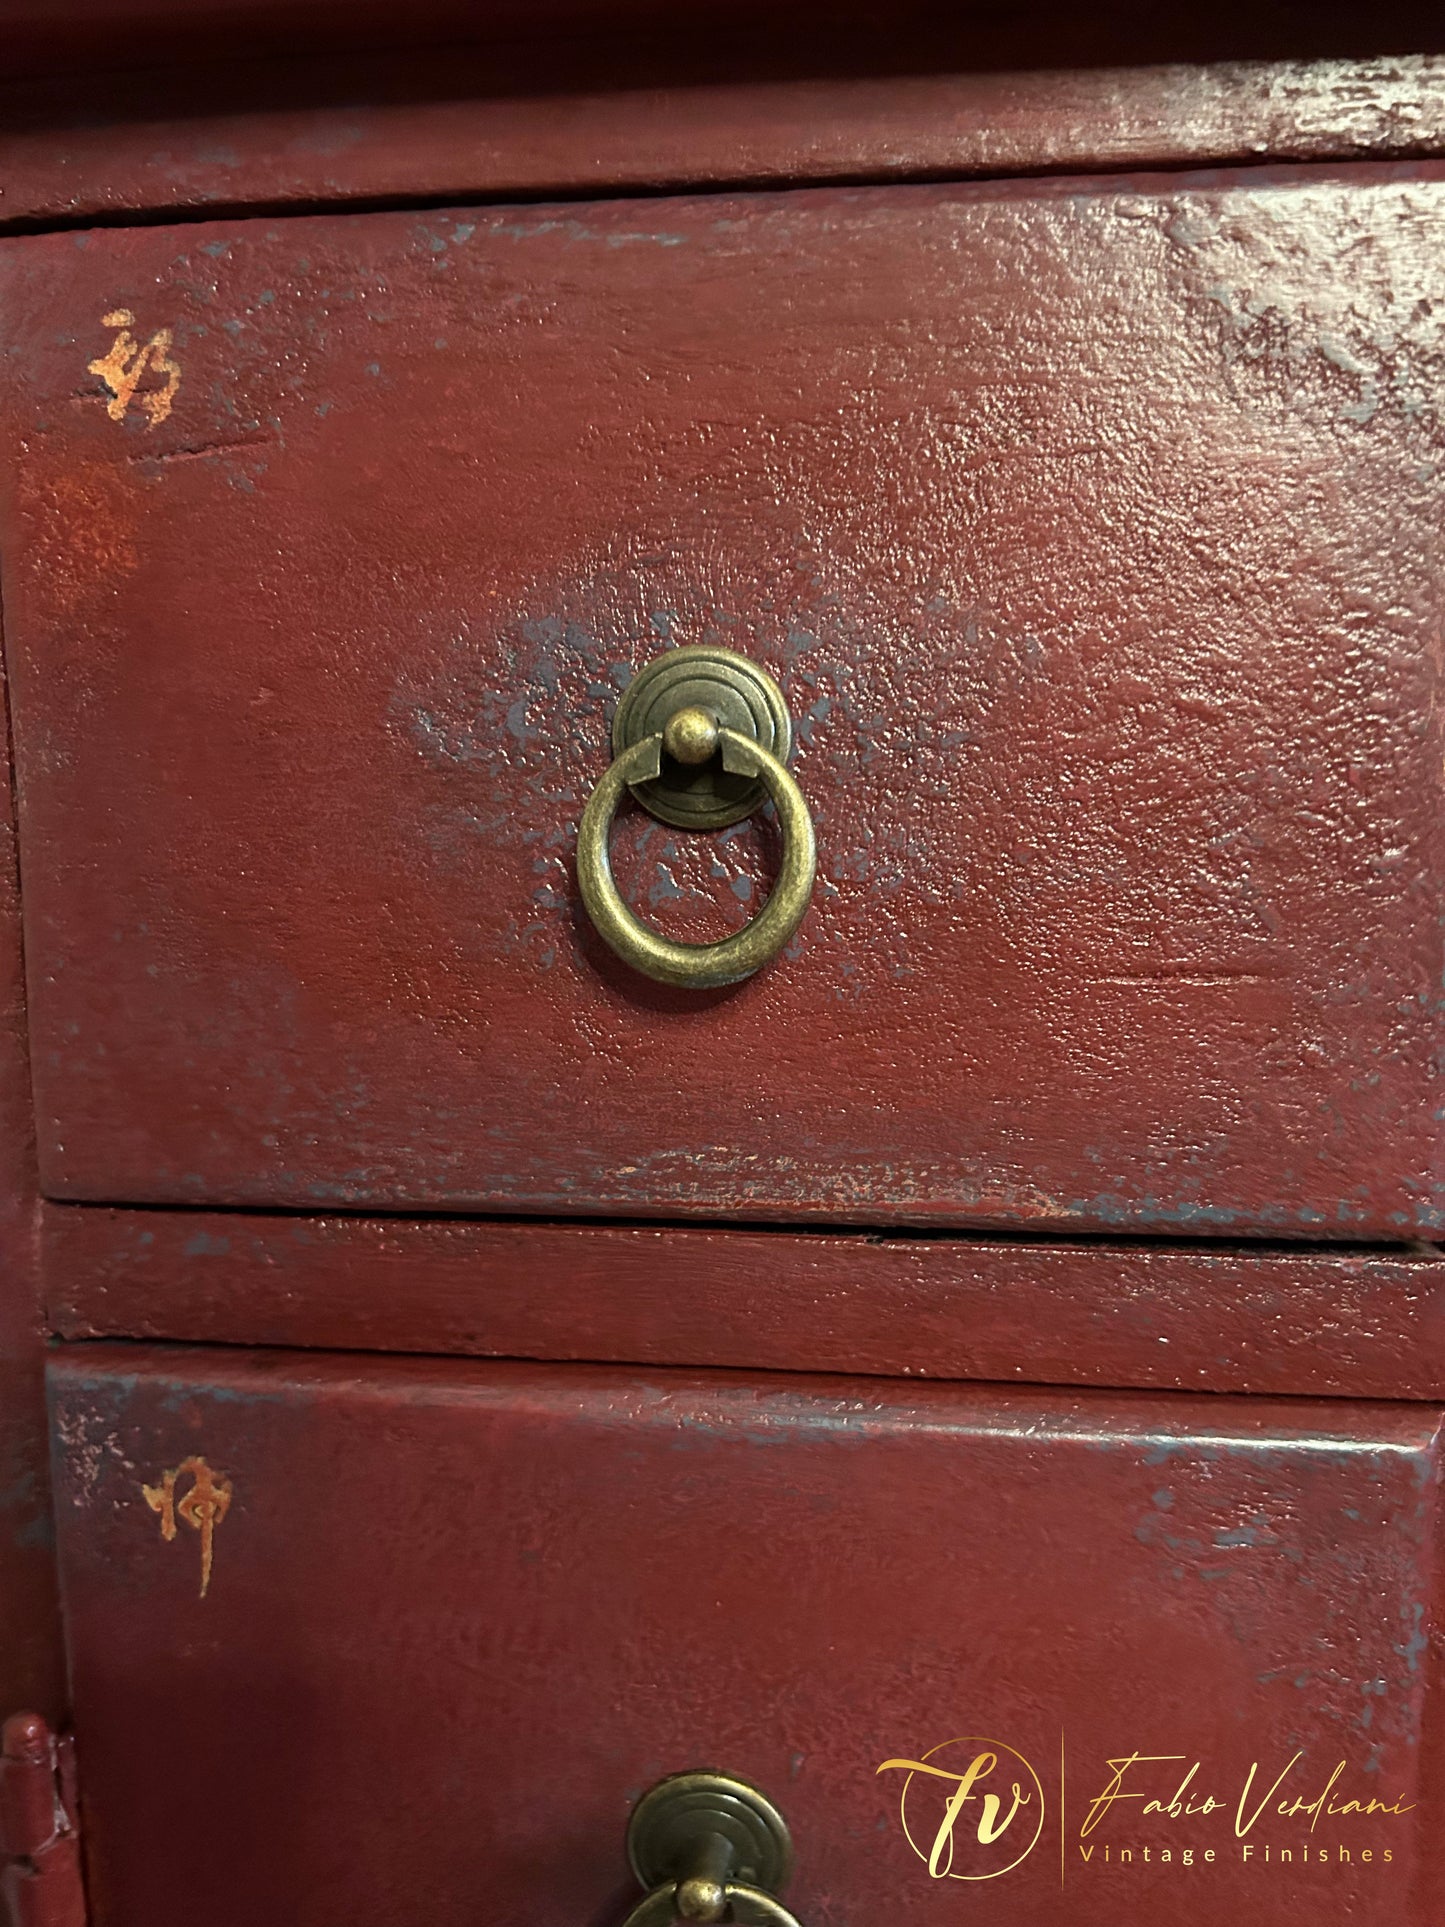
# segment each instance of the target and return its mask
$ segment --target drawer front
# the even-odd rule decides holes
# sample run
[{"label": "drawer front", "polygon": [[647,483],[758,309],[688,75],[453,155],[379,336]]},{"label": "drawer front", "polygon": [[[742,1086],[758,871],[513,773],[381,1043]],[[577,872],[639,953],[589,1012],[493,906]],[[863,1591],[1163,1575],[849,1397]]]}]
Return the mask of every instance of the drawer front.
[{"label": "drawer front", "polygon": [[[1434,1062],[1441,974],[1440,311],[1430,298],[1445,240],[1445,183],[1420,170],[788,194],[215,224],[16,239],[2,254],[6,305],[25,319],[3,370],[5,607],[14,685],[41,1161],[51,1195],[155,1201],[683,1213],[1398,1237],[1441,1224]],[[821,865],[811,913],[779,963],[735,989],[691,994],[633,977],[588,929],[572,875],[579,813],[608,763],[611,711],[635,672],[675,643],[730,645],[775,673],[791,708]],[[692,835],[635,815],[613,837],[618,877],[642,912],[682,940],[716,936],[756,907],[778,853],[766,822]]]},{"label": "drawer front", "polygon": [[[958,1920],[961,1908],[1024,1927],[1208,1927],[1232,1917],[1271,1927],[1347,1919],[1361,1927],[1423,1927],[1438,1916],[1442,1731],[1437,1689],[1438,1414],[1422,1408],[881,1386],[878,1382],[96,1346],[74,1348],[53,1363],[60,1537],[96,1927],[413,1919],[617,1927],[638,1899],[621,1850],[629,1805],[661,1774],[704,1766],[744,1775],[777,1800],[796,1836],[797,1871],[786,1898],[806,1927]],[[990,1754],[1002,1803],[986,1828],[977,1798],[934,1859],[945,1802],[923,1756],[947,1773]]]}]

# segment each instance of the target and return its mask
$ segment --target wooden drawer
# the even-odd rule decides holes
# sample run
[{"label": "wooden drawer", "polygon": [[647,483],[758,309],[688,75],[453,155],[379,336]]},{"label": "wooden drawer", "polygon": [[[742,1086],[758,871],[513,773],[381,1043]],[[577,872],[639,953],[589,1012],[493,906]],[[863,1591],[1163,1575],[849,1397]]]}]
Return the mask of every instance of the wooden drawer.
[{"label": "wooden drawer", "polygon": [[[73,1347],[53,1362],[60,1534],[95,1923],[166,1927],[305,1918],[310,1927],[384,1919],[616,1927],[637,1899],[621,1850],[629,1804],[664,1772],[713,1765],[754,1779],[779,1802],[795,1833],[798,1871],[786,1897],[807,1927],[957,1921],[960,1907],[1022,1927],[1208,1927],[1231,1917],[1270,1927],[1347,1919],[1361,1927],[1424,1927],[1438,1917],[1442,1759],[1437,1667],[1438,1415],[1432,1408],[909,1386],[885,1382],[101,1346]],[[948,1771],[992,1752],[1006,1815],[1014,1780],[1026,1802],[991,1843],[979,1840],[977,1802],[935,1877],[926,1863],[944,1801],[932,1782],[884,1763],[930,1755]]]},{"label": "wooden drawer", "polygon": [[[30,317],[3,364],[5,562],[42,1180],[53,1197],[194,1203],[375,1206],[1404,1237],[1441,1225],[1437,1085],[1442,799],[1438,263],[1445,243],[1445,181],[1418,168],[840,191],[221,223],[23,238],[3,244],[4,299]],[[571,874],[579,811],[608,762],[608,719],[630,676],[673,643],[729,644],[777,674],[798,727],[797,775],[817,822],[821,874],[810,918],[780,963],[737,989],[691,997],[631,977],[585,927]],[[618,873],[646,914],[693,940],[739,921],[767,883],[767,826],[693,837],[635,817],[614,838]]]}]

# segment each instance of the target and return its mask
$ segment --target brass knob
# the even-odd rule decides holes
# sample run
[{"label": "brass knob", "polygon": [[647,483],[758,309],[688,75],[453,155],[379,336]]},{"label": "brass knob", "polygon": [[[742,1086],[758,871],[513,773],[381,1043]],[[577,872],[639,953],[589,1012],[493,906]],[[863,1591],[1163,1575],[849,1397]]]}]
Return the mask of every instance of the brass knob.
[{"label": "brass knob", "polygon": [[627,1833],[628,1858],[641,1885],[649,1890],[623,1927],[668,1927],[675,1922],[737,1922],[742,1927],[800,1927],[796,1919],[775,1896],[791,1874],[792,1844],[782,1815],[759,1790],[734,1776],[698,1769],[668,1777],[645,1793],[632,1812]]},{"label": "brass knob", "polygon": [[[627,691],[613,725],[614,760],[584,808],[579,830],[577,868],[582,899],[599,934],[626,963],[657,981],[701,990],[742,981],[775,957],[792,937],[808,908],[816,871],[815,840],[806,801],[784,765],[791,746],[791,728],[780,690],[756,665],[728,650],[702,646],[671,651],[645,668]],[[612,875],[608,840],[615,811],[628,791],[663,822],[706,829],[739,820],[771,798],[782,831],[783,854],[776,883],[759,915],[731,937],[703,945],[674,942],[643,922],[623,901]]]}]

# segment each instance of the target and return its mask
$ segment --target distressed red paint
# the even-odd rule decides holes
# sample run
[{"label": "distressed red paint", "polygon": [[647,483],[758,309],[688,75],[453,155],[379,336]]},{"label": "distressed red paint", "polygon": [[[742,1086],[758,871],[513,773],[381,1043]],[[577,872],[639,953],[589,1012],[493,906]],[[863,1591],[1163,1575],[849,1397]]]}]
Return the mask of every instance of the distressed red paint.
[{"label": "distressed red paint", "polygon": [[[1305,1750],[1311,1792],[1342,1757],[1402,1805],[1389,1863],[1083,1870],[1053,1833],[982,1909],[1012,1924],[1434,1927],[1441,1885],[1439,1260],[1425,1249],[1200,1248],[1202,1233],[1402,1240],[1439,1229],[1441,347],[1431,300],[1445,234],[1445,170],[1417,161],[1445,147],[1441,61],[802,80],[775,42],[771,85],[698,88],[614,45],[608,71],[548,48],[545,87],[487,59],[338,109],[296,68],[286,102],[247,77],[71,88],[4,95],[0,224],[222,208],[250,218],[0,244],[6,311],[23,316],[0,375],[0,523],[17,726],[45,1206],[36,1206],[12,869],[0,885],[0,980],[10,1070],[0,1127],[4,1500],[27,1550],[0,1564],[6,1704],[58,1697],[38,1434],[37,1262],[53,1334],[209,1345],[63,1344],[53,1364],[60,1512],[99,1927],[386,1919],[616,1927],[635,1897],[620,1851],[628,1804],[659,1773],[708,1762],[756,1776],[794,1821],[805,1927],[956,1919],[961,1896],[909,1854],[881,1762],[980,1729],[1085,1775],[1131,1747],[1200,1756],[1225,1784]],[[627,981],[575,920],[568,852],[620,681],[655,649],[711,630],[768,661],[794,701],[825,879],[797,953],[742,992],[693,1004]],[[43,1720],[6,1729],[0,1831],[22,1927],[77,1927],[75,1802]],[[618,859],[650,913],[697,934],[756,900],[767,836],[677,843],[633,820]],[[831,1220],[827,1231],[315,1216],[334,1206]],[[921,188],[910,177],[1238,162],[1259,153],[1314,168]],[[842,1233],[841,1222],[1168,1232],[1172,1246]],[[565,205],[283,219],[262,204],[552,195]],[[809,182],[842,190],[655,198],[655,190]],[[56,16],[22,0],[1,23],[39,47]],[[548,1364],[384,1358],[384,1351],[534,1355]]]},{"label": "distressed red paint", "polygon": [[[1420,170],[859,191],[222,225],[10,243],[6,284],[35,317],[35,349],[7,371],[9,586],[42,1176],[51,1195],[151,1202],[477,1208],[1405,1238],[1440,1221],[1435,1105],[1441,858],[1438,319],[1419,303],[1445,238],[1445,181]],[[716,635],[777,671],[800,724],[797,772],[818,819],[822,881],[794,954],[737,992],[692,999],[629,979],[579,923],[569,865],[578,811],[605,763],[609,712],[627,675],[666,645]],[[684,936],[740,919],[762,883],[767,837],[687,838],[634,822],[621,859],[647,910]],[[85,372],[117,302],[173,337],[182,397],[164,422],[112,421]],[[78,475],[99,509],[89,524],[55,519]]]},{"label": "distressed red paint", "polygon": [[47,1319],[63,1337],[173,1338],[196,1342],[599,1360],[1227,1392],[1445,1399],[1445,1269],[1435,1254],[1273,1252],[808,1234],[706,1227],[648,1228],[130,1211],[48,1206],[41,1221]]},{"label": "distressed red paint", "polygon": [[[0,1716],[19,1706],[32,1706],[47,1718],[58,1719],[66,1702],[56,1597],[43,1383],[45,1331],[40,1301],[37,1240],[37,1189],[21,947],[19,888],[8,739],[0,735]],[[6,695],[0,674],[0,700]]]},{"label": "distressed red paint", "polygon": [[330,58],[312,70],[292,68],[292,92],[308,105],[276,105],[274,85],[257,90],[254,68],[195,81],[183,115],[176,117],[174,81],[131,75],[0,95],[0,222],[120,215],[133,210],[271,207],[423,196],[432,201],[597,193],[599,186],[651,189],[1055,172],[1290,159],[1387,159],[1439,155],[1445,148],[1445,59],[1437,55],[1020,72],[928,72],[882,77],[743,79],[732,85],[679,84],[642,49],[613,47],[608,71],[550,47],[543,66],[451,48],[443,60],[393,57],[361,66]]},{"label": "distressed red paint", "polygon": [[40,1715],[19,1712],[6,1719],[0,1739],[0,1860],[0,1889],[8,1927],[86,1927],[87,1917],[76,1820],[78,1805],[73,1750],[69,1736],[57,1736]]},{"label": "distressed red paint", "polygon": [[[1063,1729],[1075,1767],[1063,1899],[1056,1812],[1042,1847],[987,1890],[991,1911],[1019,1927],[1114,1927],[1121,1918],[1204,1927],[1235,1916],[1264,1927],[1346,1918],[1362,1927],[1432,1927],[1439,1870],[1440,1729],[1425,1726],[1436,1666],[1439,1414],[1419,1407],[1087,1395],[842,1380],[76,1346],[55,1362],[60,1521],[92,1875],[101,1923],[204,1918],[217,1927],[285,1917],[301,1895],[313,1927],[421,1906],[438,1923],[620,1921],[630,1892],[621,1846],[628,1805],[663,1771],[710,1763],[752,1777],[783,1804],[799,1848],[792,1902],[809,1927],[891,1919],[956,1922],[961,1890],[930,1878],[897,1829],[898,1786],[876,1768],[969,1732],[998,1737],[1053,1774]],[[1299,1841],[1330,1844],[1331,1864],[1295,1864],[1287,1880],[1242,1862],[1227,1818],[1197,1844],[1225,1849],[1213,1865],[1091,1868],[1076,1853],[1089,1778],[1134,1749],[1206,1761],[1205,1779],[1240,1787],[1252,1761],[1273,1776],[1303,1748],[1302,1783],[1322,1784],[1343,1757],[1352,1783],[1414,1809],[1389,1820],[1391,1861],[1335,1860],[1343,1820],[1295,1824]],[[229,1471],[236,1488],[209,1596],[158,1541],[136,1470],[199,1448]],[[1171,1822],[1128,1819],[1089,1838],[1168,1840]]]}]

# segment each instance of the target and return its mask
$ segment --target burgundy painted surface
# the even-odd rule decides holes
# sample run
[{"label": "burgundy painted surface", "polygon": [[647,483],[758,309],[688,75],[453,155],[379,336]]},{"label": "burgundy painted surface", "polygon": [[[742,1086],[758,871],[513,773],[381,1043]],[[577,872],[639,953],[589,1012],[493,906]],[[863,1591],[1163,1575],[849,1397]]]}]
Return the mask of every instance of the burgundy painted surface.
[{"label": "burgundy painted surface", "polygon": [[69,1736],[59,1737],[40,1715],[21,1712],[6,1718],[0,1738],[0,1862],[0,1899],[8,1927],[86,1927],[87,1919],[76,1818],[77,1809],[73,1751]]},{"label": "burgundy painted surface", "polygon": [[[0,548],[22,758],[22,820],[44,1179],[56,1199],[798,1218],[1403,1240],[1440,1230],[1441,514],[1439,283],[1445,170],[1423,166],[251,221],[10,241],[0,248]],[[794,1821],[806,1927],[996,1918],[1015,1927],[1433,1927],[1444,1882],[1438,1423],[1445,1390],[1445,1305],[1431,1254],[1081,1243],[36,1205],[11,869],[1,883],[0,1429],[0,1706],[59,1701],[38,1419],[37,1265],[53,1331],[233,1348],[79,1343],[54,1356],[55,1452],[97,1927],[406,1921],[617,1927],[633,1898],[620,1851],[628,1804],[660,1772],[710,1762],[756,1776]],[[78,125],[58,135],[40,98],[0,119],[0,222],[337,199],[473,197],[1275,158],[1411,157],[1445,149],[1445,63],[1418,59],[1312,67],[682,86],[483,85],[338,109],[265,98],[244,75],[222,120],[177,87],[69,96]],[[779,671],[803,723],[799,775],[818,813],[825,884],[795,954],[765,980],[697,1003],[631,983],[575,922],[569,853],[618,687],[657,647],[712,635]],[[1051,1806],[1041,1846],[1010,1876],[960,1893],[909,1851],[881,1759],[989,1732],[1038,1760]],[[695,936],[737,915],[768,867],[765,834],[689,843],[632,822],[619,852],[640,902]],[[1222,1818],[1109,1820],[1083,1863],[1078,1825],[1110,1757],[1135,1749],[1199,1758]],[[1270,1824],[1305,1864],[1244,1865],[1230,1822],[1243,1775],[1301,1757],[1289,1790],[1396,1799],[1407,1815]],[[169,338],[120,421],[92,371],[120,307]],[[0,1768],[0,1847],[55,1820],[12,1722]],[[324,22],[313,5],[158,5],[146,30]],[[224,1505],[211,1548],[161,1493],[203,1461]],[[622,1362],[527,1365],[376,1357],[389,1349]],[[0,22],[42,51],[57,14],[0,0]],[[41,1927],[34,1845],[11,1904]],[[172,409],[147,426],[167,356],[181,373]]]},{"label": "burgundy painted surface", "polygon": [[[1445,181],[1420,170],[860,191],[195,226],[6,242],[4,298],[30,318],[4,367],[6,601],[14,675],[42,1180],[51,1195],[141,1201],[428,1206],[1400,1237],[1441,1223],[1436,1097],[1442,849],[1439,318],[1428,301],[1445,239]],[[821,885],[792,955],[737,991],[694,999],[631,980],[578,922],[570,867],[578,811],[605,764],[609,713],[628,674],[667,644],[712,637],[743,647],[779,673],[800,724],[797,773],[818,820]],[[766,866],[766,833],[689,839],[635,819],[614,838],[627,888],[677,935],[739,922]],[[88,364],[111,346],[117,303],[134,310],[139,340],[168,328],[182,379],[169,417],[152,426],[153,371],[120,421]]]},{"label": "burgundy painted surface", "polygon": [[1296,1251],[1271,1253],[827,1235],[685,1227],[670,1229],[162,1213],[48,1205],[41,1214],[46,1316],[60,1335],[717,1366],[1321,1396],[1445,1399],[1445,1267],[1438,1258]]},{"label": "burgundy painted surface", "polygon": [[[1234,1917],[1261,1927],[1424,1927],[1438,1919],[1441,1765],[1436,1676],[1439,1414],[1424,1408],[1106,1396],[695,1374],[92,1347],[60,1354],[55,1374],[60,1519],[95,1927],[248,1927],[304,1909],[308,1927],[372,1920],[613,1927],[630,1904],[621,1837],[630,1801],[660,1773],[707,1762],[753,1777],[782,1803],[798,1840],[793,1902],[808,1927],[993,1918],[1017,1927],[1212,1927]],[[1003,1741],[1035,1764],[1047,1805],[1039,1848],[985,1887],[932,1882],[898,1830],[899,1778],[876,1770],[963,1734]],[[1084,1863],[1077,1831],[1109,1760],[1135,1751],[1201,1760],[1198,1780],[1227,1810],[1178,1822],[1116,1807],[1092,1835],[1098,1858]],[[196,1457],[232,1489],[203,1599],[197,1531],[164,1541],[140,1487]],[[1286,1789],[1312,1799],[1343,1760],[1334,1800],[1376,1797],[1413,1813],[1277,1818],[1248,1835],[1260,1864],[1244,1863],[1232,1826],[1250,1763],[1270,1777],[1301,1753]],[[1067,1757],[1063,1840],[1055,1798],[1062,1733]],[[1264,1842],[1297,1850],[1293,1865],[1263,1864]],[[1133,1846],[1134,1862],[1104,1864],[1103,1845]]]},{"label": "burgundy painted surface", "polygon": [[[1406,157],[1445,151],[1445,61],[1438,56],[1085,71],[920,75],[700,85],[642,85],[634,58],[625,84],[588,88],[586,64],[561,69],[554,49],[543,77],[516,62],[451,52],[441,73],[432,61],[345,68],[339,85],[334,61],[305,77],[233,68],[198,101],[199,80],[122,78],[12,94],[0,119],[0,221],[109,216],[135,209],[229,207],[405,196],[469,198],[744,182],[775,183],[1072,170],[1275,159]],[[339,91],[345,105],[314,104]]]},{"label": "burgundy painted surface", "polygon": [[[34,1705],[54,1719],[65,1703],[54,1564],[43,1383],[43,1340],[39,1299],[34,1132],[28,1071],[18,887],[8,737],[0,730],[0,1718],[21,1705]],[[5,713],[4,677],[0,674],[0,719]]]}]

